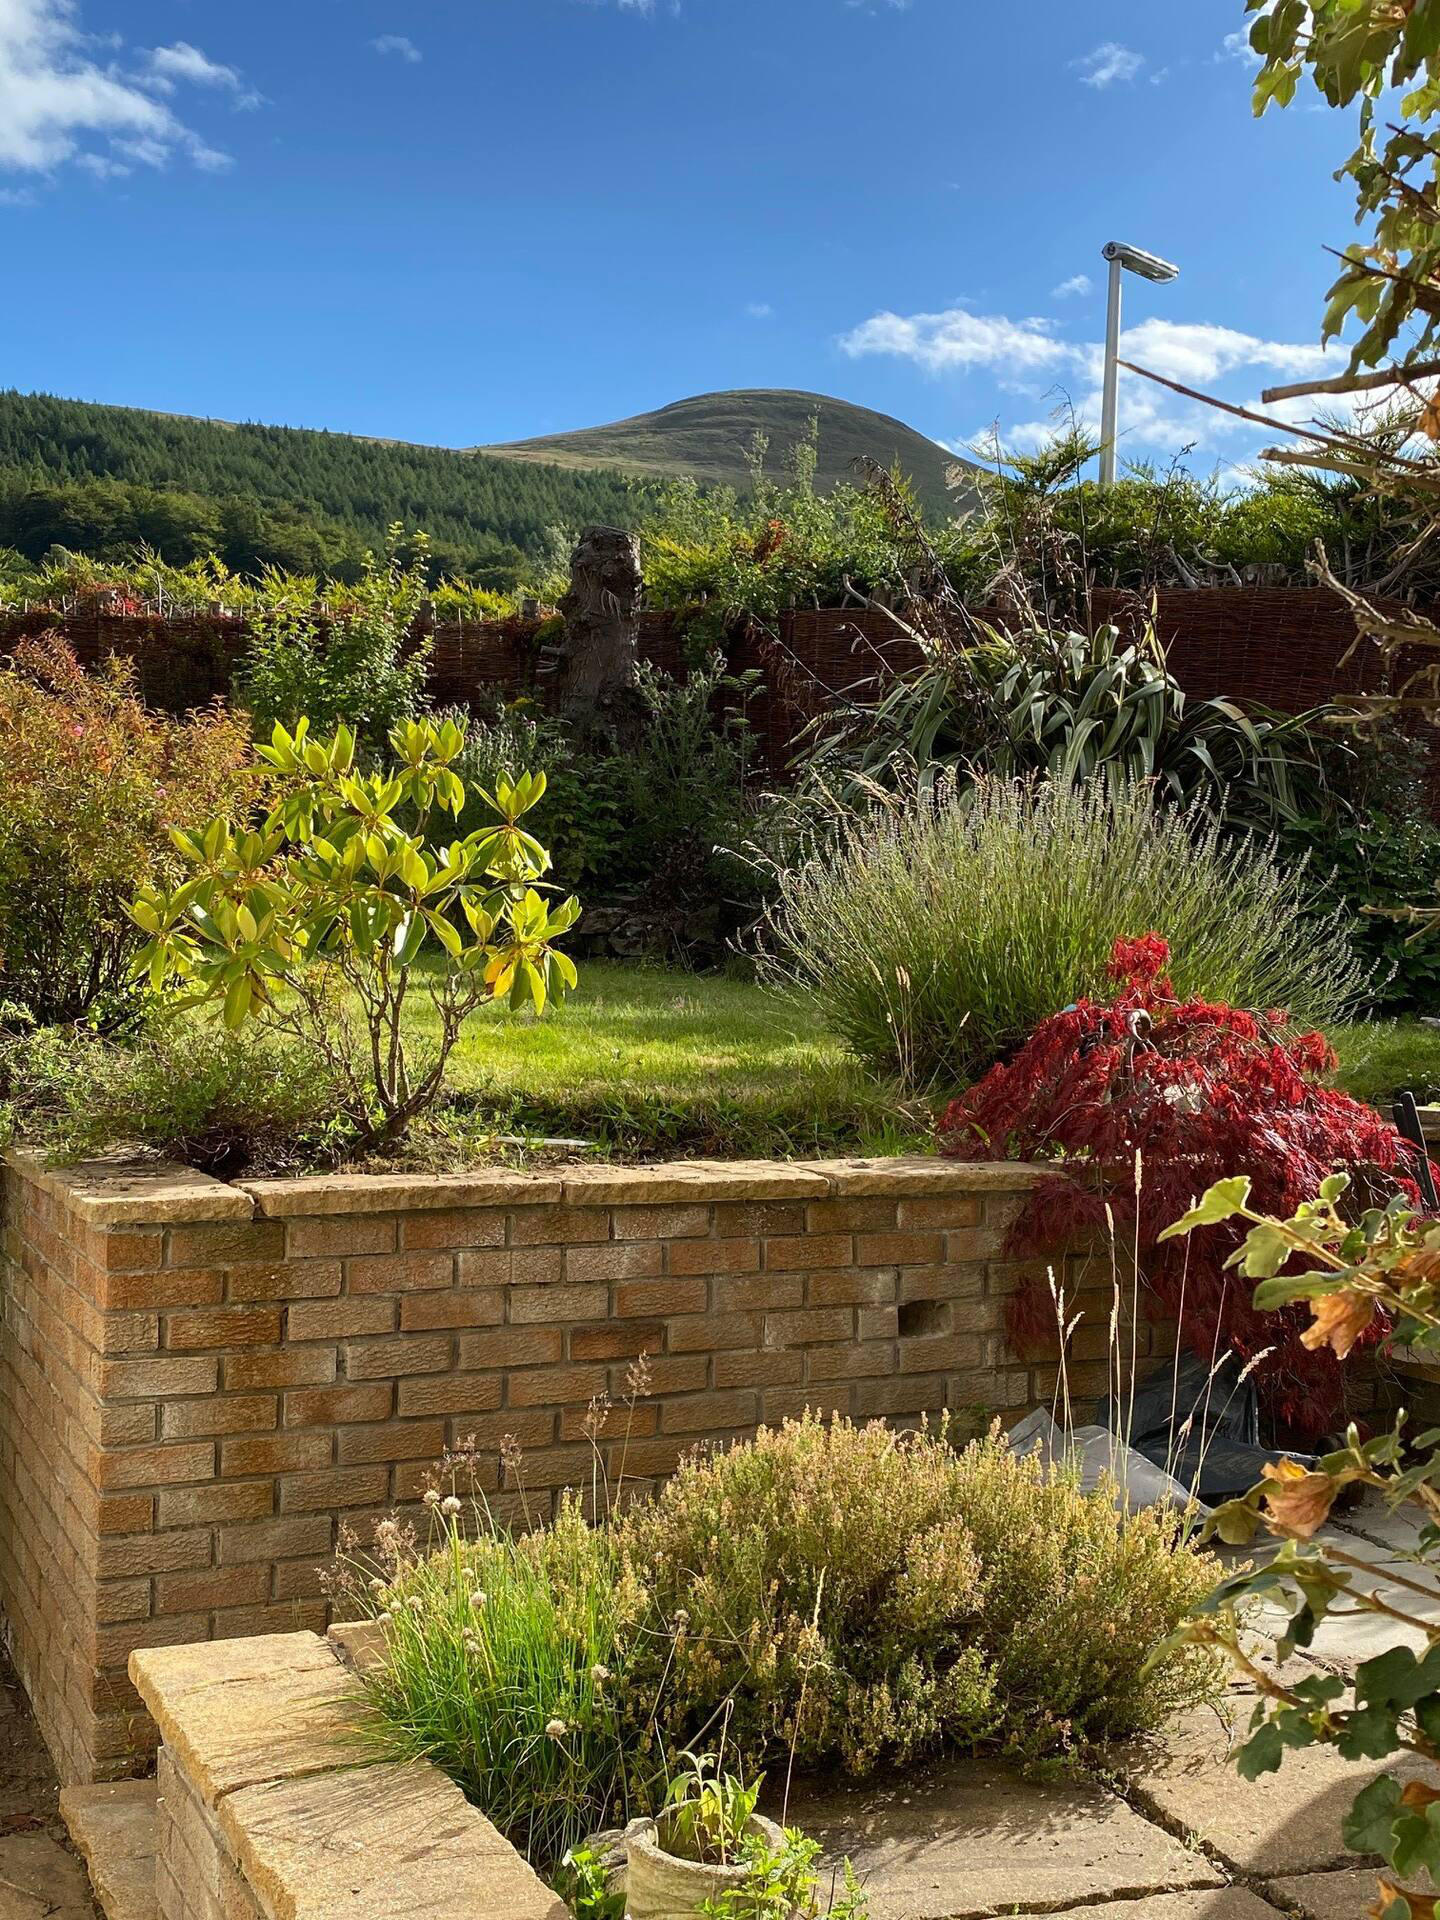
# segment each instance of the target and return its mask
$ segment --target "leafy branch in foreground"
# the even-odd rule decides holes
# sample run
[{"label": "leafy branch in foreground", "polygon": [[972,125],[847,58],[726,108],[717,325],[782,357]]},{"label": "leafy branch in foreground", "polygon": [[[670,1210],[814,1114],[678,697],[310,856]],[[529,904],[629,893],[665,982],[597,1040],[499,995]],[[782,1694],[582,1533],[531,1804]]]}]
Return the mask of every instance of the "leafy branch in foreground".
[{"label": "leafy branch in foreground", "polygon": [[[1217,1511],[1210,1528],[1229,1544],[1248,1545],[1261,1524],[1284,1542],[1272,1559],[1221,1584],[1169,1643],[1222,1649],[1247,1674],[1259,1697],[1237,1764],[1247,1780],[1278,1769],[1288,1748],[1331,1745],[1347,1760],[1396,1761],[1359,1791],[1343,1824],[1344,1843],[1358,1854],[1378,1855],[1385,1864],[1369,1920],[1435,1920],[1440,1873],[1440,1788],[1432,1778],[1440,1755],[1440,1428],[1402,1447],[1403,1413],[1392,1430],[1367,1439],[1352,1424],[1342,1446],[1308,1465],[1289,1458],[1268,1466],[1260,1485]],[[1379,1316],[1390,1318],[1396,1340],[1427,1356],[1440,1352],[1440,1223],[1420,1215],[1402,1198],[1348,1220],[1339,1208],[1349,1181],[1339,1173],[1322,1182],[1317,1196],[1283,1220],[1252,1208],[1248,1176],[1220,1180],[1163,1237],[1173,1238],[1240,1220],[1250,1228],[1228,1263],[1258,1281],[1253,1304],[1264,1311],[1304,1301],[1313,1316],[1304,1341],[1344,1357]],[[1249,1604],[1260,1598],[1282,1610],[1282,1623],[1271,1631],[1278,1662],[1311,1645],[1326,1616],[1371,1615],[1425,1641],[1423,1652],[1401,1641],[1356,1667],[1353,1695],[1339,1676],[1317,1671],[1292,1682],[1253,1658]],[[1377,1489],[1392,1510],[1416,1509],[1416,1540],[1378,1580],[1376,1565],[1333,1540],[1315,1538],[1340,1491],[1351,1484]],[[1406,1884],[1424,1875],[1428,1890]]]},{"label": "leafy branch in foreground", "polygon": [[[178,887],[143,889],[130,911],[148,940],[136,964],[155,990],[177,989],[182,1004],[220,1003],[230,1029],[250,1019],[313,1044],[341,1081],[363,1146],[393,1139],[437,1097],[464,1020],[486,1000],[542,1011],[553,991],[575,986],[575,966],[554,944],[579,918],[575,897],[551,905],[541,890],[551,856],[519,823],[544,795],[544,773],[499,779],[478,796],[497,818],[449,844],[429,839],[432,816],[460,815],[467,789],[452,765],[464,746],[464,730],[453,721],[409,721],[390,733],[395,765],[376,772],[357,771],[355,736],[343,725],[328,740],[312,740],[304,718],[292,734],[277,722],[270,745],[257,749],[280,778],[280,796],[258,830],[222,817],[172,836],[189,875]],[[425,1059],[414,1060],[407,1042],[406,1002],[424,993],[434,1010],[439,1035]],[[427,951],[435,964],[416,970]]]}]

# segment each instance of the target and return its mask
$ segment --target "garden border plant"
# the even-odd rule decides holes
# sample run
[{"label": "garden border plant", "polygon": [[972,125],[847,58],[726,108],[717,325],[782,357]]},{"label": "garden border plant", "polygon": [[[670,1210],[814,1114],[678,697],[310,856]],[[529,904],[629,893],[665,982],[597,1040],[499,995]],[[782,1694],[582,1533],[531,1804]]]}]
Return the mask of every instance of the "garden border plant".
[{"label": "garden border plant", "polygon": [[[303,718],[292,735],[277,721],[271,743],[257,750],[279,776],[279,796],[259,828],[238,827],[225,816],[173,836],[191,876],[176,887],[142,889],[131,910],[148,941],[136,962],[155,992],[171,991],[176,1005],[218,1004],[232,1030],[251,1020],[314,1048],[346,1092],[346,1108],[361,1147],[391,1142],[436,1100],[464,1020],[486,1000],[542,1010],[553,991],[575,986],[575,964],[553,945],[580,917],[575,896],[551,905],[541,891],[550,855],[518,822],[545,794],[543,772],[497,781],[495,793],[481,795],[497,819],[448,845],[430,838],[431,814],[459,816],[467,794],[452,765],[465,741],[455,721],[410,720],[390,733],[395,765],[383,771],[359,772],[355,734],[343,725],[330,739],[313,740]],[[439,1021],[429,1059],[413,1059],[402,1016],[412,990],[426,994]],[[352,1030],[342,988],[359,1008],[360,1036]],[[420,973],[414,963],[428,946],[437,966]]]},{"label": "garden border plant", "polygon": [[[1209,1529],[1230,1545],[1249,1546],[1262,1525],[1282,1542],[1276,1554],[1223,1582],[1168,1643],[1218,1649],[1240,1668],[1258,1698],[1236,1764],[1249,1781],[1280,1768],[1287,1752],[1315,1745],[1333,1747],[1345,1760],[1389,1763],[1357,1793],[1342,1826],[1346,1846],[1383,1862],[1371,1920],[1436,1920],[1440,1884],[1440,1632],[1434,1612],[1440,1557],[1440,1428],[1407,1437],[1403,1412],[1392,1428],[1367,1437],[1352,1424],[1341,1445],[1308,1465],[1282,1458],[1249,1493],[1217,1510]],[[1302,1309],[1310,1315],[1304,1343],[1344,1361],[1364,1337],[1382,1327],[1422,1357],[1440,1354],[1440,1224],[1419,1214],[1404,1194],[1351,1216],[1341,1209],[1351,1188],[1347,1174],[1335,1172],[1285,1218],[1269,1210],[1244,1173],[1216,1181],[1197,1204],[1165,1230],[1167,1240],[1226,1230],[1227,1265],[1256,1282],[1252,1304],[1257,1314]],[[1403,1565],[1381,1566],[1334,1539],[1316,1538],[1341,1493],[1353,1487],[1377,1489],[1390,1511],[1414,1515],[1414,1546],[1397,1554]],[[1366,1614],[1392,1626],[1396,1643],[1356,1666],[1352,1691],[1341,1676],[1320,1670],[1296,1679],[1283,1672],[1291,1653],[1309,1648],[1331,1611]],[[1251,1603],[1257,1599],[1282,1610],[1282,1624],[1264,1632],[1274,1645],[1274,1668],[1256,1659]],[[1418,1631],[1427,1643],[1419,1655],[1397,1635]]]},{"label": "garden border plant", "polygon": [[[1087,1233],[1117,1232],[1145,1271],[1148,1308],[1178,1318],[1183,1342],[1208,1367],[1229,1358],[1257,1379],[1267,1411],[1284,1431],[1310,1440],[1332,1428],[1344,1399],[1334,1357],[1307,1344],[1295,1315],[1264,1319],[1247,1307],[1211,1250],[1187,1256],[1161,1229],[1189,1197],[1232,1164],[1249,1167],[1265,1206],[1289,1210],[1334,1167],[1347,1166],[1369,1200],[1382,1206],[1393,1193],[1417,1200],[1415,1152],[1388,1121],[1323,1081],[1336,1062],[1322,1034],[1297,1030],[1283,1009],[1259,1013],[1181,992],[1169,974],[1169,944],[1153,933],[1116,942],[1109,960],[1109,1001],[1086,998],[1041,1022],[1022,1048],[949,1106],[940,1119],[941,1151],[952,1157],[1063,1162],[1066,1175],[1085,1168],[1090,1180],[1055,1175],[1033,1189],[1010,1231],[1017,1257],[1052,1256]],[[1012,1337],[1023,1349],[1056,1338],[1055,1305],[1049,1290],[1037,1280],[1014,1295],[1009,1316]]]},{"label": "garden border plant", "polygon": [[[1216,1663],[1186,1650],[1146,1663],[1212,1579],[1178,1512],[1119,1512],[1109,1490],[1087,1496],[1074,1477],[1016,1457],[997,1435],[959,1452],[944,1423],[912,1433],[808,1415],[721,1452],[693,1454],[652,1500],[634,1503],[597,1468],[586,1498],[602,1524],[588,1525],[579,1495],[568,1495],[553,1526],[515,1536],[492,1517],[473,1444],[446,1456],[425,1495],[433,1530],[426,1544],[392,1520],[379,1522],[373,1556],[346,1540],[336,1574],[345,1605],[381,1622],[384,1652],[363,1678],[374,1711],[364,1737],[383,1756],[433,1759],[538,1863],[556,1863],[599,1827],[660,1809],[679,1754],[723,1749],[726,1767],[750,1783],[766,1768],[841,1764],[860,1775],[955,1748],[992,1747],[1028,1761],[1053,1760],[1160,1723],[1169,1712],[1213,1693]],[[513,1444],[502,1449],[506,1490],[523,1498],[524,1460]],[[646,1386],[643,1360],[631,1374],[629,1415]],[[600,1402],[586,1424],[594,1439],[609,1413]]]}]

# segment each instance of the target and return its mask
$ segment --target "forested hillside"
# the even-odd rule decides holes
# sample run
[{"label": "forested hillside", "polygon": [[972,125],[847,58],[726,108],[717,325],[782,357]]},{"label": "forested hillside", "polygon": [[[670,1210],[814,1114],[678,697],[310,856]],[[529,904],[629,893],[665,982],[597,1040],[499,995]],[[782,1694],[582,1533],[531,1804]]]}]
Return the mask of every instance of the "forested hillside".
[{"label": "forested hillside", "polygon": [[0,543],[35,561],[56,545],[104,559],[120,559],[143,542],[177,565],[214,551],[233,569],[249,572],[268,564],[353,578],[365,550],[382,546],[387,525],[396,520],[429,533],[438,570],[504,589],[562,556],[575,529],[586,523],[636,524],[654,497],[654,487],[616,472],[571,470],[474,453],[370,440],[327,432],[215,422],[10,391],[0,392]]}]

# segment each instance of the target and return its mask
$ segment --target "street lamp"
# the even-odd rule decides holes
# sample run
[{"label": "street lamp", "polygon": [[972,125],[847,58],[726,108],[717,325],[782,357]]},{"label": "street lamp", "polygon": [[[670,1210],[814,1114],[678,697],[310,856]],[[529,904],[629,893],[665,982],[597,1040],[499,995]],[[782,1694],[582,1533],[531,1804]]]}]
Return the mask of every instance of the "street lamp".
[{"label": "street lamp", "polygon": [[1113,241],[1103,247],[1102,256],[1110,266],[1103,388],[1100,463],[1100,483],[1104,486],[1114,485],[1116,475],[1116,458],[1119,342],[1121,330],[1122,272],[1128,270],[1156,283],[1170,282],[1178,276],[1179,267],[1140,249]]}]

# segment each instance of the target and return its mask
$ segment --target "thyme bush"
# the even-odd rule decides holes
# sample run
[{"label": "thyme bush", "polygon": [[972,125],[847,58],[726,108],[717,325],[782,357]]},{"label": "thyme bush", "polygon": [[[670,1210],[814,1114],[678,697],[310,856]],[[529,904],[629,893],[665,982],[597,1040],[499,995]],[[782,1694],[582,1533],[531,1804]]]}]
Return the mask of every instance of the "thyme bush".
[{"label": "thyme bush", "polygon": [[[539,1864],[551,1864],[595,1828],[660,1806],[680,1755],[724,1740],[726,1765],[749,1780],[771,1765],[839,1763],[858,1775],[949,1749],[989,1748],[1040,1761],[1147,1728],[1211,1691],[1216,1663],[1189,1649],[1150,1658],[1213,1581],[1212,1563],[1187,1542],[1179,1515],[1120,1513],[1110,1498],[1012,1456],[998,1437],[957,1452],[945,1427],[911,1434],[808,1415],[716,1455],[693,1455],[653,1502],[630,1504],[597,1481],[585,1498],[609,1520],[591,1528],[578,1499],[566,1497],[554,1525],[514,1537],[460,1481],[482,1477],[471,1452],[448,1458],[426,1497],[434,1528],[424,1547],[393,1520],[380,1523],[373,1560],[347,1541],[337,1577],[343,1604],[383,1623],[385,1656],[367,1675],[370,1743],[389,1757],[432,1759]],[[507,1486],[524,1472],[510,1451]]]}]

